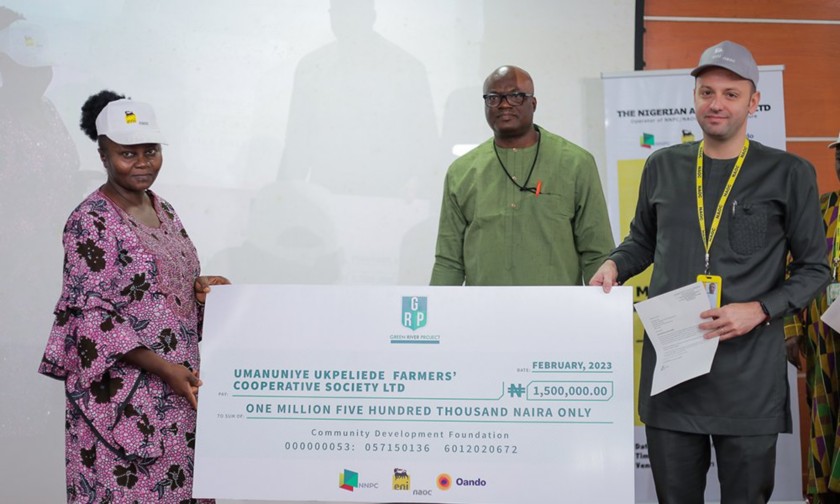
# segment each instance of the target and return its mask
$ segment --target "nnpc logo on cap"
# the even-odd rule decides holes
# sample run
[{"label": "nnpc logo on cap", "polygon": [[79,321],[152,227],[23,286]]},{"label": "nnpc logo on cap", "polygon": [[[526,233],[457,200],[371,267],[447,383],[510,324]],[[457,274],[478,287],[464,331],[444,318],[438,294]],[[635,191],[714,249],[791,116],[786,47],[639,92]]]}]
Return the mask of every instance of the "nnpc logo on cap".
[{"label": "nnpc logo on cap", "polygon": [[137,122],[136,114],[132,111],[125,111],[125,122],[128,124],[132,124]]}]

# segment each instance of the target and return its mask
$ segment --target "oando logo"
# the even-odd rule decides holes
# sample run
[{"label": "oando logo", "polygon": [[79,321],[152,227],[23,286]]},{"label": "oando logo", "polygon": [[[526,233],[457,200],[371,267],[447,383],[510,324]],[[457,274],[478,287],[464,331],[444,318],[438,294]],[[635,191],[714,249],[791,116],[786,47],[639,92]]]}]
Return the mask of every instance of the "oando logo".
[{"label": "oando logo", "polygon": [[445,491],[450,489],[452,484],[452,479],[450,475],[445,473],[442,473],[437,476],[436,480],[436,484],[439,489]]},{"label": "oando logo", "polygon": [[487,486],[486,481],[480,478],[473,479],[469,479],[457,478],[455,481],[456,486],[463,487],[483,487]]},{"label": "oando logo", "polygon": [[459,487],[487,487],[487,482],[481,478],[470,479],[460,478],[453,479],[449,474],[443,473],[437,476],[436,483],[438,488],[445,491],[450,489],[453,484]]}]

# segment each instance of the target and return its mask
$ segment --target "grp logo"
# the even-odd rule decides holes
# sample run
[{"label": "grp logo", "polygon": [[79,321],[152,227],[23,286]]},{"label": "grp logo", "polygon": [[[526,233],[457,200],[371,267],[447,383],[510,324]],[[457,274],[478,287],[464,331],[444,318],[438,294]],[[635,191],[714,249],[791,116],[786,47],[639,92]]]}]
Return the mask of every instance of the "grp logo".
[{"label": "grp logo", "polygon": [[445,473],[442,473],[437,476],[436,480],[436,484],[439,489],[445,491],[450,490],[452,483],[452,479],[450,475]]},{"label": "grp logo", "polygon": [[414,331],[426,325],[427,311],[427,297],[423,296],[404,296],[402,299],[402,325],[405,327]]}]

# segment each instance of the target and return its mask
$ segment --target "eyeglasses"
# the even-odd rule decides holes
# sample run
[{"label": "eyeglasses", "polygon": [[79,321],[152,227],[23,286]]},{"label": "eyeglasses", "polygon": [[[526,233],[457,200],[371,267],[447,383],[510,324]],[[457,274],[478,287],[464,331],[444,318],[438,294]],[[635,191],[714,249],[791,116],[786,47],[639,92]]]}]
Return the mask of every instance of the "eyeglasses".
[{"label": "eyeglasses", "polygon": [[526,98],[533,97],[533,94],[521,92],[514,92],[516,93],[500,94],[484,94],[483,97],[485,103],[488,107],[495,108],[501,104],[503,99],[507,101],[512,106],[518,106],[522,104]]}]

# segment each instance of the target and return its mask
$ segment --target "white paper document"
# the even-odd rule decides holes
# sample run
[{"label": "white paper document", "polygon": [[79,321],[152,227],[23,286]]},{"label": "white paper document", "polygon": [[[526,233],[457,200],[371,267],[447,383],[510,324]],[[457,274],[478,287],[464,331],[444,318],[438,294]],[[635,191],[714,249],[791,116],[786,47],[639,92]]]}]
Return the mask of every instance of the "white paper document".
[{"label": "white paper document", "polygon": [[840,332],[840,301],[836,302],[833,302],[825,312],[821,315],[820,319],[835,331]]},{"label": "white paper document", "polygon": [[656,365],[652,381],[651,395],[655,395],[676,385],[709,372],[719,343],[719,338],[707,339],[702,338],[705,332],[698,327],[703,321],[699,313],[710,309],[709,299],[702,283],[697,282],[638,303],[634,306],[656,351]]}]

